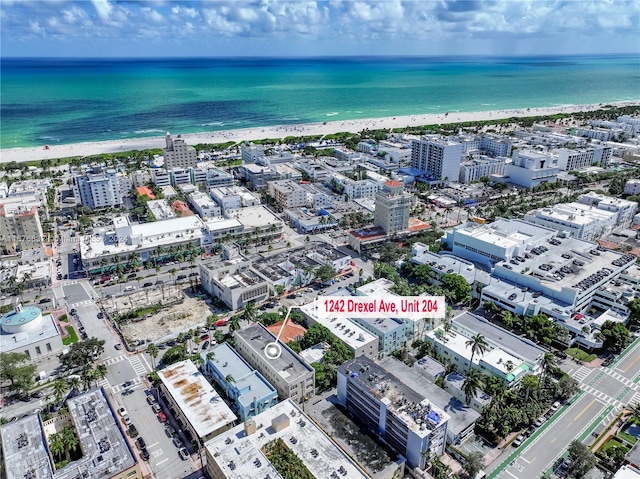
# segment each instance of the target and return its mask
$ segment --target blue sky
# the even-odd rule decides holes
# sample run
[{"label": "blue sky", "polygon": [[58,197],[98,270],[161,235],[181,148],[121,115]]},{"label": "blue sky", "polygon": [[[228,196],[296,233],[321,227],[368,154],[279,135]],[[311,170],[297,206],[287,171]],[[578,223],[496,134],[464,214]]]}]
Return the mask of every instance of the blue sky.
[{"label": "blue sky", "polygon": [[245,1],[202,0],[184,1],[141,0],[133,1],[99,0],[0,0],[0,35],[2,56],[79,57],[238,56],[432,55],[515,55],[548,54],[640,53],[640,2],[636,0],[474,0],[285,1],[275,0]]}]

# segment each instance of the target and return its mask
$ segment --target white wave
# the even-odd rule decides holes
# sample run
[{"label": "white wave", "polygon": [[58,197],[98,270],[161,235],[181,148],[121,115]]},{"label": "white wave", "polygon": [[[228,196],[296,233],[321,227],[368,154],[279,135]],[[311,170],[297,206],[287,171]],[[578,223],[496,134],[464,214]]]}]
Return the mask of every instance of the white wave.
[{"label": "white wave", "polygon": [[137,130],[133,132],[137,134],[155,133],[159,132],[163,134],[164,130],[158,129],[144,129],[142,130]]},{"label": "white wave", "polygon": [[224,122],[211,122],[207,123],[203,123],[199,125],[201,126],[224,126]]},{"label": "white wave", "polygon": [[331,113],[326,113],[326,116],[334,116],[339,114],[339,112],[329,112]]}]

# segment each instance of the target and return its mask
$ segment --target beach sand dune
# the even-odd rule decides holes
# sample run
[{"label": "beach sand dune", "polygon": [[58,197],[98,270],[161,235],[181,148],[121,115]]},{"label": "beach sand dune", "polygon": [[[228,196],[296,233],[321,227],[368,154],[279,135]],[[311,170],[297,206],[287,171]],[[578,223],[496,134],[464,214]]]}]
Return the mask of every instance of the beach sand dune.
[{"label": "beach sand dune", "polygon": [[[270,138],[284,138],[288,136],[300,136],[323,135],[341,132],[351,132],[355,133],[365,130],[385,129],[436,124],[444,124],[473,121],[494,120],[513,117],[541,116],[562,113],[572,113],[580,111],[593,111],[601,108],[602,104],[591,104],[587,105],[570,105],[541,108],[471,112],[455,112],[342,121],[336,121],[251,128],[187,134],[182,134],[182,138],[189,144],[194,145],[199,143],[214,144],[256,140]],[[0,149],[0,162],[4,163],[14,161],[19,162],[93,155],[103,153],[114,153],[126,151],[159,148],[164,146],[164,136],[59,145],[50,145],[37,147]],[[639,101],[611,103],[617,106],[640,105]],[[181,134],[174,130],[173,134]]]}]

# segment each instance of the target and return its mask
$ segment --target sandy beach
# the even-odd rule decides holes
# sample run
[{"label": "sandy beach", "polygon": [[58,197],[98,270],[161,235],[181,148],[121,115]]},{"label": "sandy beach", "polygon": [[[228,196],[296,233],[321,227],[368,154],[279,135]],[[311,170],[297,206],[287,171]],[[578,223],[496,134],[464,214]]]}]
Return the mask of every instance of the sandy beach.
[{"label": "sandy beach", "polygon": [[[470,112],[450,112],[446,114],[433,114],[402,116],[371,119],[320,122],[316,123],[286,125],[186,134],[182,134],[182,138],[189,144],[194,145],[200,143],[216,144],[232,141],[236,142],[256,140],[268,138],[284,138],[288,136],[300,136],[323,135],[340,132],[359,132],[365,129],[371,130],[474,121],[495,120],[512,117],[540,116],[561,113],[572,113],[580,111],[592,111],[601,108],[602,104],[587,104],[540,108]],[[62,158],[156,148],[162,148],[164,144],[163,136],[58,145],[48,145],[48,150],[43,147],[0,149],[0,162],[4,163],[14,161],[19,162]],[[640,100],[612,103],[617,106],[640,105]],[[180,131],[171,131],[172,135],[180,135]]]}]

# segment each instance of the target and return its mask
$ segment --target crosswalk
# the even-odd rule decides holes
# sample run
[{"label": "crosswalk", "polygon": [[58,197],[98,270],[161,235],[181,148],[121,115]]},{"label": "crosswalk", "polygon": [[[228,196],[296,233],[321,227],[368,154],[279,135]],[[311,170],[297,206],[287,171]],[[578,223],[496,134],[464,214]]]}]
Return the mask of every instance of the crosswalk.
[{"label": "crosswalk", "polygon": [[640,387],[635,383],[621,374],[611,369],[604,369],[605,373],[610,376],[614,378],[626,386],[635,391],[640,390]]},{"label": "crosswalk", "polygon": [[68,304],[68,307],[73,308],[81,307],[84,306],[93,305],[95,304],[95,300],[91,299],[87,300]]},{"label": "crosswalk", "polygon": [[146,368],[142,363],[139,357],[137,355],[135,356],[131,356],[128,358],[129,362],[134,370],[136,372],[137,376],[143,376],[147,374],[147,370]]},{"label": "crosswalk", "polygon": [[602,401],[606,404],[615,406],[617,408],[621,408],[625,405],[620,401],[612,397],[601,391],[590,386],[585,384],[581,384],[580,387],[582,390],[594,396]]},{"label": "crosswalk", "polygon": [[113,393],[117,393],[122,391],[126,389],[130,390],[137,389],[141,389],[146,387],[142,381],[139,377],[137,377],[131,380],[130,380],[132,384],[129,386],[125,387],[124,388],[122,384],[110,386]]},{"label": "crosswalk", "polygon": [[581,366],[576,372],[572,373],[572,377],[578,381],[578,382],[582,382],[586,377],[589,373],[593,371],[593,369],[588,368],[584,366]]},{"label": "crosswalk", "polygon": [[109,366],[125,360],[127,359],[127,356],[123,354],[118,356],[108,358],[103,361],[103,365]]}]

